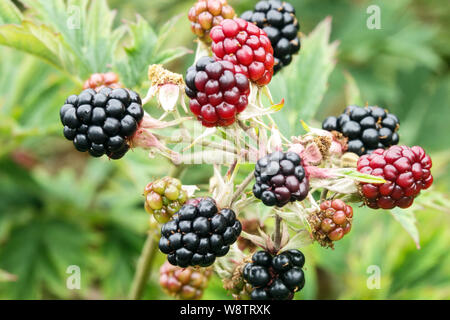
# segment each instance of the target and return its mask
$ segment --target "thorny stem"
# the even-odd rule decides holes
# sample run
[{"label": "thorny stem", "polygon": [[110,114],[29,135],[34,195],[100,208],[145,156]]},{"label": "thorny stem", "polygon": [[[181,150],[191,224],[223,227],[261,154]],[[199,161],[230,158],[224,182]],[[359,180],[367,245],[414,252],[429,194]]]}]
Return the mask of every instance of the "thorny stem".
[{"label": "thorny stem", "polygon": [[328,189],[324,188],[321,193],[320,200],[322,201],[326,200],[327,195],[328,191]]},{"label": "thorny stem", "polygon": [[252,180],[253,180],[254,176],[253,170],[237,188],[235,192],[232,196],[230,206],[238,199],[241,194]]},{"label": "thorny stem", "polygon": [[[147,238],[139,258],[137,267],[136,271],[131,288],[129,299],[134,300],[140,300],[142,296],[144,289],[150,275],[155,255],[158,247],[156,239],[157,230],[153,229],[148,232]],[[184,172],[185,166],[183,165],[179,165],[177,166],[173,166],[169,174],[169,176],[176,178],[180,178]]]},{"label": "thorny stem", "polygon": [[151,268],[157,249],[157,241],[156,243],[155,238],[157,231],[155,230],[149,230],[145,243],[138,261],[138,263],[134,279],[133,281],[129,298],[132,300],[137,300],[141,299],[143,292],[149,276],[151,272]]},{"label": "thorny stem", "polygon": [[277,215],[275,215],[275,237],[274,235],[275,247],[275,248],[277,252],[280,248],[281,242],[281,222],[282,218]]}]

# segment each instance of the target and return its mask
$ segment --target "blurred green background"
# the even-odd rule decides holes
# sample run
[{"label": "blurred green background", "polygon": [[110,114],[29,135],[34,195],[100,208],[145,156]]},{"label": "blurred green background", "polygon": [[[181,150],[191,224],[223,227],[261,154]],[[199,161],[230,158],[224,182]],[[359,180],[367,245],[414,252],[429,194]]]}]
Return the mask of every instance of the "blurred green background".
[{"label": "blurred green background", "polygon": [[[164,62],[173,71],[183,74],[195,56],[182,49],[172,53],[171,49],[179,46],[195,51],[194,37],[190,32],[187,12],[193,1],[108,0],[108,6],[116,11],[116,17],[101,11],[100,22],[83,36],[89,40],[81,44],[82,35],[62,34],[66,42],[57,60],[36,44],[31,55],[24,48],[34,41],[13,42],[8,24],[20,23],[19,14],[3,15],[0,23],[0,63],[0,299],[98,299],[125,298],[130,288],[138,257],[148,229],[148,217],[144,210],[142,192],[148,182],[169,172],[171,166],[159,158],[150,159],[144,150],[135,150],[119,161],[91,158],[76,151],[62,136],[58,110],[68,95],[79,92],[82,82],[91,72],[113,70],[119,72],[124,83],[145,95],[148,85],[145,76],[147,63]],[[450,124],[450,40],[450,15],[448,2],[443,0],[399,0],[395,1],[335,0],[293,0],[303,33],[307,35],[328,16],[332,17],[331,42],[338,41],[336,56],[330,55],[323,69],[305,70],[307,59],[317,55],[305,44],[292,66],[275,77],[271,88],[288,87],[291,93],[301,86],[308,92],[322,85],[324,95],[319,92],[314,108],[300,99],[288,98],[285,106],[275,118],[283,124],[282,129],[287,135],[301,134],[300,118],[317,127],[326,115],[340,113],[353,98],[387,108],[401,119],[401,144],[421,144],[433,157],[434,190],[421,196],[432,205],[415,206],[421,249],[417,250],[411,238],[388,213],[355,207],[353,231],[336,245],[336,250],[327,250],[315,245],[303,249],[307,259],[306,286],[296,299],[450,299],[449,210],[447,199],[449,192]],[[24,10],[32,1],[14,1],[26,19],[49,25],[50,31],[64,30],[65,26],[42,12],[57,13],[58,7]],[[158,270],[165,258],[159,254],[143,298],[150,299],[168,299],[158,285]],[[184,184],[207,184],[213,170],[208,166],[193,166],[182,178]],[[66,285],[66,268],[70,265],[81,266],[82,290],[67,290]],[[204,295],[204,299],[231,299],[215,275]],[[381,14],[381,30],[371,30],[366,27],[367,7],[374,4],[379,5]],[[370,290],[367,286],[367,268],[372,265],[380,266],[381,288]],[[251,8],[256,1],[229,1],[238,14]],[[138,12],[150,25],[130,24]],[[169,32],[163,25],[174,16],[180,16]],[[116,29],[117,33],[108,32],[108,18]],[[432,208],[435,195],[444,205]],[[155,42],[154,30],[161,30],[159,40]],[[334,50],[327,38],[323,48]],[[272,90],[278,100],[282,91]],[[64,2],[42,0],[34,3]],[[165,55],[157,56],[164,49],[169,49]],[[122,30],[123,25],[131,25],[130,29]],[[109,48],[117,53],[112,57]]]}]

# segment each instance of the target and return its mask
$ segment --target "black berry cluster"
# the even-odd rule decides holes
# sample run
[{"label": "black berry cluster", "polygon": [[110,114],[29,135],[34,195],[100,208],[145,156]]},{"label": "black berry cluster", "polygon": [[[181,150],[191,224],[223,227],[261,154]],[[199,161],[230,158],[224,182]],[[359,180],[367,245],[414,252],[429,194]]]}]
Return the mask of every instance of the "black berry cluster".
[{"label": "black berry cluster", "polygon": [[348,106],[345,110],[339,117],[330,116],[323,121],[322,128],[329,131],[338,131],[348,138],[348,151],[359,155],[368,154],[379,148],[385,149],[393,145],[399,144],[399,136],[397,132],[399,128],[399,121],[396,116],[377,106],[360,107],[358,106]]},{"label": "black berry cluster", "polygon": [[244,279],[252,285],[253,289],[251,295],[251,300],[289,300],[293,298],[294,294],[302,289],[305,283],[304,273],[302,269],[306,259],[301,251],[294,249],[281,253],[273,257],[269,252],[263,251],[256,252],[252,257],[252,262],[245,265],[243,272]]},{"label": "black berry cluster", "polygon": [[88,152],[95,157],[99,157],[105,154],[112,159],[117,159],[122,158],[129,149],[129,145],[127,141],[136,131],[139,123],[143,117],[144,113],[141,100],[138,94],[134,91],[122,88],[112,89],[108,87],[104,87],[97,92],[92,89],[87,89],[83,91],[78,95],[73,95],[69,96],[60,110],[60,115],[61,121],[64,126],[63,133],[66,138],[72,141],[76,149],[81,152]]},{"label": "black berry cluster", "polygon": [[253,193],[257,199],[261,199],[264,204],[268,206],[276,206],[281,207],[287,204],[288,202],[301,201],[307,197],[309,186],[309,181],[299,155],[293,152],[289,152],[285,153],[280,151],[276,151],[258,160],[255,166],[255,174],[256,182],[253,188]]},{"label": "black berry cluster", "polygon": [[161,229],[161,237],[159,243],[159,247],[162,252],[168,255],[168,260],[171,264],[181,266],[179,267],[196,266],[206,267],[214,263],[216,257],[220,257],[226,255],[231,247],[228,247],[236,241],[242,230],[241,224],[236,218],[234,211],[226,208],[219,211],[214,200],[211,198],[190,200],[173,216],[171,220],[163,225]]},{"label": "black berry cluster", "polygon": [[290,3],[283,1],[272,0],[268,1],[259,1],[255,6],[253,11],[246,11],[241,16],[242,19],[252,22],[265,31],[271,42],[274,52],[274,74],[282,68],[290,64],[292,60],[292,55],[296,54],[300,49],[300,40],[298,34],[300,27],[297,19],[295,15],[295,9]]}]

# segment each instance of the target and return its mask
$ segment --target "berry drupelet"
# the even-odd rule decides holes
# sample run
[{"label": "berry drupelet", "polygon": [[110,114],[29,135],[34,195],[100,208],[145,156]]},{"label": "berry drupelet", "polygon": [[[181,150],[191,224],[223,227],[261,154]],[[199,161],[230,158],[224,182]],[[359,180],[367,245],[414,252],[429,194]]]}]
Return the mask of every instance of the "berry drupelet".
[{"label": "berry drupelet", "polygon": [[302,252],[296,249],[292,249],[274,256],[265,251],[259,251],[253,254],[251,263],[246,264],[243,270],[243,276],[246,281],[252,285],[251,300],[291,300],[294,296],[295,292],[300,291],[303,287],[305,283],[304,273],[302,269],[305,262],[305,258]]},{"label": "berry drupelet", "polygon": [[241,16],[242,19],[253,23],[264,31],[270,39],[274,52],[274,73],[276,73],[281,69],[291,63],[293,55],[297,53],[300,49],[301,44],[298,35],[300,27],[297,19],[295,15],[295,9],[289,2],[272,1],[261,1],[257,2],[253,10],[244,12]]},{"label": "berry drupelet", "polygon": [[236,241],[242,230],[242,227],[235,214],[231,209],[218,209],[215,202],[212,198],[205,198],[201,199],[188,200],[184,206],[173,216],[171,220],[163,225],[161,229],[161,237],[159,243],[159,247],[162,252],[168,255],[168,260],[171,264],[181,266],[179,267],[196,266],[207,267],[214,263],[216,257],[220,257],[226,255],[230,249],[230,245]]},{"label": "berry drupelet", "polygon": [[414,198],[419,195],[420,191],[429,188],[433,182],[433,177],[430,171],[432,163],[431,159],[420,146],[409,147],[405,146],[393,146],[386,150],[380,149],[375,150],[372,154],[360,157],[357,164],[357,170],[362,173],[377,176],[384,178],[386,182],[382,184],[361,183],[360,188],[360,192],[366,205],[374,209],[391,209],[395,207],[406,208],[412,205]]},{"label": "berry drupelet", "polygon": [[182,189],[182,185],[180,180],[170,177],[164,177],[164,178],[153,181],[146,186],[144,191],[145,201],[145,208],[148,213],[154,216],[155,220],[160,223],[167,223],[173,215],[180,210],[181,206],[187,201],[187,193]]},{"label": "berry drupelet", "polygon": [[95,157],[99,157],[105,154],[112,159],[121,159],[129,149],[128,139],[133,136],[137,129],[139,123],[142,119],[144,115],[141,99],[137,93],[131,90],[123,88],[113,89],[105,87],[97,92],[90,88],[83,91],[78,95],[73,95],[69,96],[60,110],[60,115],[61,121],[64,126],[63,133],[66,138],[72,141],[76,149],[81,152],[86,152]]},{"label": "berry drupelet", "polygon": [[216,59],[232,62],[235,67],[236,73],[242,73],[259,86],[267,85],[271,80],[273,73],[274,59],[272,46],[265,32],[253,24],[239,18],[233,19],[225,19],[219,26],[215,26],[210,32],[210,36],[212,40],[212,50]]},{"label": "berry drupelet", "polygon": [[226,0],[198,0],[194,5],[189,11],[188,18],[191,22],[191,31],[207,44],[211,42],[209,35],[211,28],[218,25],[225,19],[231,19],[235,17],[235,13],[233,8],[229,5]]},{"label": "berry drupelet", "polygon": [[301,201],[306,198],[309,191],[309,181],[299,155],[293,152],[289,152],[285,153],[280,151],[276,151],[258,160],[255,166],[255,176],[256,182],[253,188],[253,193],[256,198],[261,199],[264,204],[268,206],[276,206],[281,207],[290,202]]},{"label": "berry drupelet", "polygon": [[192,112],[196,115],[198,120],[202,122],[202,125],[207,127],[220,126],[228,126],[234,123],[238,114],[245,110],[248,104],[248,96],[250,91],[249,82],[246,76],[240,73],[236,73],[233,64],[227,61],[217,61],[210,57],[201,57],[196,64],[187,69],[185,91],[190,100],[189,106]]},{"label": "berry drupelet", "polygon": [[201,298],[212,274],[212,268],[194,268],[190,267],[186,268],[171,265],[167,260],[160,268],[160,284],[166,293],[178,299],[187,300],[197,300]]},{"label": "berry drupelet", "polygon": [[323,121],[322,128],[329,131],[336,131],[341,133],[348,138],[348,151],[361,155],[370,153],[377,148],[381,148],[385,149],[393,145],[399,144],[399,136],[397,132],[399,128],[399,121],[396,116],[377,106],[362,107],[354,106],[348,106],[345,110],[339,117],[330,116]]},{"label": "berry drupelet", "polygon": [[344,235],[350,232],[352,223],[353,211],[352,207],[348,205],[343,201],[339,199],[329,200],[323,201],[320,205],[320,212],[309,216],[308,220],[312,228],[312,233],[314,238],[321,246],[334,248],[333,242],[342,239]]}]

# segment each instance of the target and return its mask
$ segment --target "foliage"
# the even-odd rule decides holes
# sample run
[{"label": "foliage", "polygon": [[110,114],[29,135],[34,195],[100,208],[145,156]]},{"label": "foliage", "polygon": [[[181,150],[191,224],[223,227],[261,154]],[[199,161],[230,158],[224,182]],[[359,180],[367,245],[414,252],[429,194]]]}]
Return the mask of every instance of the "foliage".
[{"label": "foliage", "polygon": [[[93,1],[23,0],[26,10],[20,11],[12,0],[2,0],[0,4],[0,75],[0,270],[0,298],[124,298],[128,292],[148,224],[141,195],[144,186],[153,178],[165,175],[169,170],[163,161],[149,159],[144,152],[136,150],[119,162],[87,158],[78,154],[62,139],[57,111],[67,95],[79,91],[82,81],[94,72],[117,71],[126,85],[142,91],[149,86],[145,81],[147,66],[153,63],[169,63],[174,71],[182,73],[192,61],[193,55],[185,55],[193,45],[185,13],[190,1]],[[382,30],[370,30],[365,27],[367,1],[305,1],[293,1],[300,18],[304,36],[301,53],[287,70],[276,76],[271,87],[276,102],[286,97],[285,107],[273,117],[287,136],[303,133],[299,119],[316,126],[326,114],[337,113],[355,100],[388,107],[402,119],[402,143],[422,145],[433,154],[436,185],[433,193],[443,205],[433,209],[436,199],[424,198],[414,209],[420,234],[420,251],[390,215],[357,208],[351,237],[344,238],[333,251],[314,246],[307,248],[307,284],[298,299],[332,298],[351,299],[449,299],[450,259],[447,253],[449,216],[448,209],[450,138],[446,134],[450,115],[446,109],[450,90],[448,68],[449,46],[442,43],[448,31],[439,9],[447,4],[442,1],[376,1],[382,11]],[[194,166],[183,178],[184,184],[207,184],[212,170],[210,166]],[[69,265],[80,265],[82,272],[82,290],[68,291],[65,286],[66,270]],[[167,298],[157,286],[157,271],[163,260],[162,254],[157,259],[146,294],[146,298]],[[369,290],[366,285],[369,265],[381,266],[381,289]],[[228,298],[218,278],[214,278],[205,295],[205,299]],[[230,1],[238,13],[250,8],[253,1]],[[398,218],[410,226],[414,224],[408,212]],[[182,12],[182,19],[172,18]]]}]

